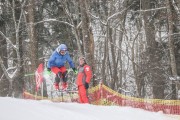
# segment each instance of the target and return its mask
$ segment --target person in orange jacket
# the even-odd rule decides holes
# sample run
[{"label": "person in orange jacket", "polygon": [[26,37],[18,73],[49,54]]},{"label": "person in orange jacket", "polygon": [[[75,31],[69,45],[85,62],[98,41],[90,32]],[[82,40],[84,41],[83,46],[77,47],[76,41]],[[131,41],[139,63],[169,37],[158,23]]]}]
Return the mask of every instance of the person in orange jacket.
[{"label": "person in orange jacket", "polygon": [[80,57],[79,60],[78,74],[77,76],[76,83],[78,88],[79,102],[82,103],[89,103],[88,97],[87,95],[87,91],[89,87],[89,84],[91,80],[92,76],[92,72],[91,67],[87,64],[85,59],[84,57]]}]

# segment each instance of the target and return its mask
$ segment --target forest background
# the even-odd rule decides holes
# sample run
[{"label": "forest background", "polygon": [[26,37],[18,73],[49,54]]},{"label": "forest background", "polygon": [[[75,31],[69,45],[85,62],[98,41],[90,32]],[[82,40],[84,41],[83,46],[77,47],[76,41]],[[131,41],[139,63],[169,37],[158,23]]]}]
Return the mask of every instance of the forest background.
[{"label": "forest background", "polygon": [[143,98],[170,99],[180,99],[180,84],[179,80],[180,72],[180,1],[176,0],[0,0],[0,96],[11,96],[21,98],[24,90],[35,93],[35,83],[34,74],[39,64],[42,63],[46,64],[48,59],[53,51],[59,44],[63,43],[67,45],[70,55],[78,66],[78,57],[83,54],[86,58],[88,63],[92,68],[94,76],[90,86],[94,86],[101,82],[117,92],[131,96]]}]

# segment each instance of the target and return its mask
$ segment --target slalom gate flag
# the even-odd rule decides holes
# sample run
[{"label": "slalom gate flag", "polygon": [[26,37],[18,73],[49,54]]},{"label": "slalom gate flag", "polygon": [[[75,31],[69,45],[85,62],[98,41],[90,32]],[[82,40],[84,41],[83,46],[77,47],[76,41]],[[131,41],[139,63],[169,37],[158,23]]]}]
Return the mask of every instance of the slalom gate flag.
[{"label": "slalom gate flag", "polygon": [[38,67],[35,73],[36,87],[36,91],[38,91],[43,81],[43,77],[44,65],[42,62]]}]

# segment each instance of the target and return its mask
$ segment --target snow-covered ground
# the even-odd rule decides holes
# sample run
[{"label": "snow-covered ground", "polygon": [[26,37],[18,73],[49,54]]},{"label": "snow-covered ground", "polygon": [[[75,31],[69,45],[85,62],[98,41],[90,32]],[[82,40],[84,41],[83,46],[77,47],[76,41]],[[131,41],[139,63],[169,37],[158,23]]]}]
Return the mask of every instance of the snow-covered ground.
[{"label": "snow-covered ground", "polygon": [[54,103],[50,101],[44,100],[39,101],[31,100],[26,100],[13,98],[5,97],[0,97],[0,120],[178,120],[159,112],[158,113],[145,111],[144,110],[127,107],[109,106],[99,106],[87,104],[69,103]]}]

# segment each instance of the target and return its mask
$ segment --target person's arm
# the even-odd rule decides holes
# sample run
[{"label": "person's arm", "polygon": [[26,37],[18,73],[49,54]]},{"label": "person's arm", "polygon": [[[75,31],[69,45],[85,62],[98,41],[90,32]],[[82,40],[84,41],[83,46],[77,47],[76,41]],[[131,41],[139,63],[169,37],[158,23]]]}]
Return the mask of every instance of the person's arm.
[{"label": "person's arm", "polygon": [[86,79],[85,82],[89,84],[91,80],[92,76],[92,71],[90,67],[91,66],[86,65],[88,66],[85,66],[84,71],[86,75]]},{"label": "person's arm", "polygon": [[51,68],[53,64],[53,62],[54,62],[56,57],[55,56],[55,52],[53,52],[53,53],[49,59],[47,64],[47,68]]},{"label": "person's arm", "polygon": [[67,52],[67,60],[71,68],[75,68],[74,62],[72,60],[69,54]]}]

